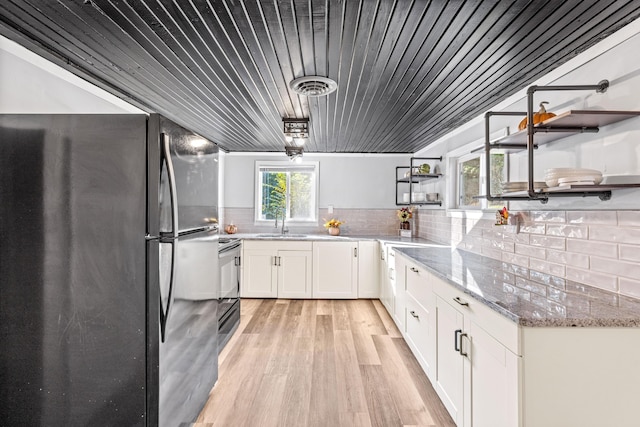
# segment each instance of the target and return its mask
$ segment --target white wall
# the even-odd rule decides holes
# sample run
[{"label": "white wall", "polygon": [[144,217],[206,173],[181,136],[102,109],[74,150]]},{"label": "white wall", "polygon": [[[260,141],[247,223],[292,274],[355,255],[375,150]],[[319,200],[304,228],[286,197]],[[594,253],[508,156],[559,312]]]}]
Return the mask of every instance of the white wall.
[{"label": "white wall", "polygon": [[33,53],[5,37],[0,36],[0,113],[100,113],[105,114],[140,113],[144,112]]},{"label": "white wall", "polygon": [[[395,208],[395,166],[409,165],[409,155],[376,155],[332,154],[320,155],[304,154],[304,161],[319,161],[319,208],[325,208],[329,205],[345,209],[388,209]],[[255,161],[262,160],[289,162],[284,154],[262,153],[249,154],[237,153],[228,153],[224,159],[224,206],[231,208],[253,208],[255,188]]]},{"label": "white wall", "polygon": [[[640,22],[636,21],[534,83],[538,85],[561,85],[596,84],[605,78],[611,82],[606,94],[598,94],[593,91],[536,92],[534,106],[541,101],[549,101],[548,110],[559,114],[571,109],[640,110],[640,65],[637,52],[640,52]],[[559,167],[581,167],[601,170],[610,179],[640,182],[640,118],[635,118],[601,128],[599,133],[574,135],[540,147],[534,155],[534,175],[536,180],[543,180],[545,169]],[[552,199],[544,206],[537,202],[525,202],[511,203],[512,209],[640,209],[640,190],[616,190],[610,201],[603,202],[596,198],[577,199],[573,198]],[[457,150],[456,156],[477,147],[484,139],[484,116],[479,116],[466,125],[440,139],[418,154],[422,155],[439,156]],[[527,176],[527,155],[523,152],[511,156],[510,181],[525,181]],[[526,111],[526,87],[518,94],[489,109],[493,111]],[[516,132],[520,117],[499,118],[495,117],[491,120],[493,132],[507,127]],[[448,176],[448,185],[453,185],[453,179]]]}]

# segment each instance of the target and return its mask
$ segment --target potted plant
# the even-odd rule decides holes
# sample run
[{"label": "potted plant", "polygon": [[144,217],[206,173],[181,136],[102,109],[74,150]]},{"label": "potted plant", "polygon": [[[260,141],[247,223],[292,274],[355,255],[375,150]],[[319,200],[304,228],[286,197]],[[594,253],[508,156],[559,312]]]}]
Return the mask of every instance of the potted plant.
[{"label": "potted plant", "polygon": [[332,218],[324,223],[324,227],[328,230],[329,234],[336,236],[340,234],[340,229],[339,227],[345,222]]},{"label": "potted plant", "polygon": [[413,217],[412,212],[410,208],[404,207],[397,211],[397,215],[401,222],[401,224],[400,228],[404,230],[408,230],[410,229],[410,225],[409,220]]}]

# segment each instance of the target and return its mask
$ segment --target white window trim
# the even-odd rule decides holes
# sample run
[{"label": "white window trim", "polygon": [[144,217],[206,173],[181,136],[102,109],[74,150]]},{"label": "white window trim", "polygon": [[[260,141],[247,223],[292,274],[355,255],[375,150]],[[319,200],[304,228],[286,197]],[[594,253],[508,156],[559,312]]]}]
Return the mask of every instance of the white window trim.
[{"label": "white window trim", "polygon": [[479,195],[482,195],[486,184],[486,164],[485,166],[486,157],[484,153],[472,153],[463,155],[456,158],[456,171],[454,179],[455,191],[455,201],[454,205],[456,209],[461,210],[479,211],[480,210],[487,209],[487,199],[479,199],[480,203],[480,206],[464,205],[460,205],[460,184],[459,180],[460,176],[462,163],[477,158],[479,159]]},{"label": "white window trim", "polygon": [[315,171],[315,186],[314,190],[315,208],[315,219],[305,220],[294,220],[286,217],[286,226],[303,226],[318,225],[319,223],[319,162],[315,161],[308,161],[294,164],[289,161],[263,161],[257,160],[255,163],[254,186],[254,225],[259,226],[269,225],[274,223],[273,219],[265,220],[260,218],[261,204],[262,206],[261,194],[260,169],[262,167],[274,167],[291,168],[307,166],[312,166]]}]

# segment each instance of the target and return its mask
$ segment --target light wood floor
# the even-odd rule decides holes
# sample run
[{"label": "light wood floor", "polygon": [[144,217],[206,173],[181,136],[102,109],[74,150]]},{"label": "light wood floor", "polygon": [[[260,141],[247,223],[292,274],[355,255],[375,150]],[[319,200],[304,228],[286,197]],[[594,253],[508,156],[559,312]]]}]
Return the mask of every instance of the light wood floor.
[{"label": "light wood floor", "polygon": [[248,426],[255,427],[282,426],[385,426],[455,426],[422,370],[379,300],[257,300],[242,299],[241,325],[221,354],[219,379],[195,426]]}]

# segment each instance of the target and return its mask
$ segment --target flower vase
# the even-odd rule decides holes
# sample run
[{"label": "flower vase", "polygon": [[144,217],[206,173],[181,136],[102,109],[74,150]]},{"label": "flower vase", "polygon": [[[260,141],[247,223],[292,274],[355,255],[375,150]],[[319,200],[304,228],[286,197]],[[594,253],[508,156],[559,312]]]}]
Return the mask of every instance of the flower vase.
[{"label": "flower vase", "polygon": [[403,230],[410,230],[410,222],[406,221],[407,222],[401,222],[401,227],[399,227]]},{"label": "flower vase", "polygon": [[338,227],[329,227],[328,230],[329,234],[333,236],[337,236],[340,235],[340,228]]}]

